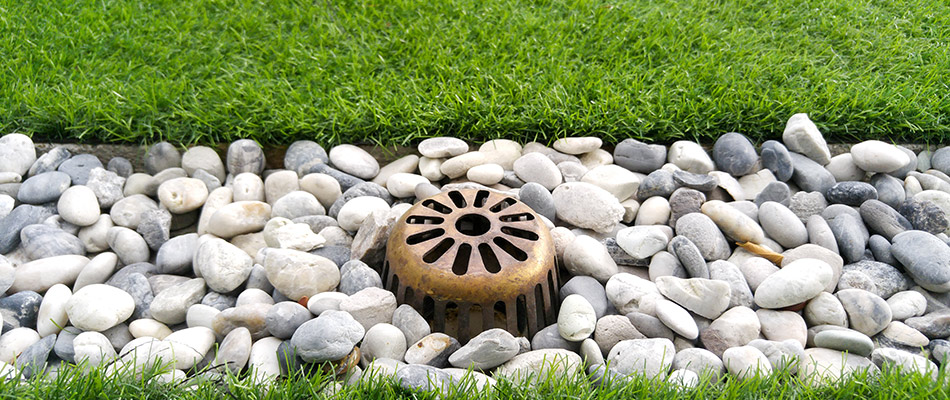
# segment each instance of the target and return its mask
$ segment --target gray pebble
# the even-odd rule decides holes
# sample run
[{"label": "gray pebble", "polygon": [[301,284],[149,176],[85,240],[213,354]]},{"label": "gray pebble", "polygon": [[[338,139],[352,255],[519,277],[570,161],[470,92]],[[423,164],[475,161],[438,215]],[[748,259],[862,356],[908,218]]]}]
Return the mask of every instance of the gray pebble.
[{"label": "gray pebble", "polygon": [[60,164],[71,157],[71,153],[66,148],[61,146],[57,146],[38,158],[29,169],[28,175],[33,176],[47,172],[56,171]]},{"label": "gray pebble", "polygon": [[164,274],[183,274],[189,272],[192,267],[192,262],[198,243],[198,235],[193,233],[173,237],[162,244],[157,253],[155,263],[157,268],[156,272]]},{"label": "gray pebble", "polygon": [[657,170],[650,173],[641,182],[637,192],[637,199],[641,202],[651,197],[657,196],[667,198],[670,196],[677,187],[677,185],[673,178],[673,176],[670,172],[663,170]]},{"label": "gray pebble", "polygon": [[341,266],[341,276],[338,291],[348,295],[352,295],[368,287],[372,287],[383,288],[382,280],[379,274],[365,263],[359,260],[349,260]]},{"label": "gray pebble", "polygon": [[669,226],[675,226],[678,219],[685,215],[692,213],[701,213],[701,206],[706,200],[705,194],[695,189],[682,187],[675,190],[671,195],[669,199],[669,203],[671,211],[671,216],[669,222]]},{"label": "gray pebble", "polygon": [[534,182],[530,182],[522,185],[519,194],[520,200],[536,212],[552,221],[555,220],[556,214],[553,196],[544,186]]},{"label": "gray pebble", "polygon": [[792,177],[794,170],[790,154],[786,147],[780,142],[774,140],[770,140],[763,143],[761,147],[761,153],[762,165],[773,173],[777,180],[784,182],[788,181]]},{"label": "gray pebble", "polygon": [[295,302],[289,301],[285,301],[274,304],[268,311],[266,315],[265,322],[268,331],[272,336],[285,340],[291,338],[300,325],[313,318],[313,316],[307,308]]},{"label": "gray pebble", "polygon": [[846,262],[852,263],[861,260],[864,254],[867,240],[869,236],[863,232],[862,222],[857,218],[849,214],[841,214],[828,221],[828,224],[835,236],[839,252]]},{"label": "gray pebble", "polygon": [[42,204],[56,201],[71,184],[71,179],[69,175],[63,172],[55,171],[37,174],[29,178],[22,183],[17,193],[17,200],[23,203],[30,204]]},{"label": "gray pebble", "polygon": [[560,334],[556,323],[539,330],[532,338],[531,341],[531,347],[533,350],[548,349],[565,349],[571,351],[578,352],[580,347],[581,342],[573,342],[565,340]]},{"label": "gray pebble", "polygon": [[322,173],[330,176],[338,181],[343,192],[361,183],[366,182],[361,179],[331,167],[327,164],[319,163],[311,166],[307,172],[307,174],[314,173]]},{"label": "gray pebble", "polygon": [[890,240],[896,235],[907,230],[914,229],[909,221],[897,211],[886,204],[878,200],[868,200],[861,205],[860,210],[861,219],[864,221],[870,233],[877,233]]},{"label": "gray pebble", "polygon": [[867,200],[878,198],[877,190],[870,184],[863,182],[848,181],[844,182],[838,182],[826,190],[825,195],[828,202],[834,204],[843,204],[853,206],[859,206]]},{"label": "gray pebble", "polygon": [[688,238],[681,235],[676,235],[670,242],[668,249],[670,253],[677,257],[683,267],[687,272],[690,278],[700,278],[709,279],[709,271],[703,256],[699,248]]},{"label": "gray pebble", "polygon": [[677,170],[672,173],[673,180],[678,187],[684,187],[694,189],[703,192],[708,192],[714,189],[718,186],[718,180],[714,177],[707,174],[697,174],[681,170]]},{"label": "gray pebble", "polygon": [[60,359],[67,362],[75,362],[74,358],[75,354],[73,344],[73,340],[82,331],[77,328],[70,326],[66,326],[61,332],[57,334],[55,343],[53,349],[54,354]]},{"label": "gray pebble", "polygon": [[0,299],[0,315],[3,319],[3,326],[2,331],[6,332],[12,329],[23,327],[35,328],[37,320],[39,308],[42,301],[42,296],[35,292],[31,291],[23,291],[1,298]]},{"label": "gray pebble", "polygon": [[875,260],[884,263],[891,265],[898,265],[899,263],[890,252],[890,242],[882,236],[875,234],[869,238],[868,246],[872,253]]},{"label": "gray pebble", "polygon": [[741,134],[733,132],[729,132],[718,137],[713,147],[713,159],[719,170],[726,172],[734,176],[742,176],[751,173],[758,158],[757,154],[754,147],[747,137]]},{"label": "gray pebble", "polygon": [[337,218],[340,210],[344,204],[357,197],[370,196],[381,198],[392,206],[394,199],[387,189],[373,182],[360,182],[345,190],[342,195],[333,204],[327,214],[333,218]]},{"label": "gray pebble", "polygon": [[329,163],[329,158],[325,149],[317,143],[309,140],[303,140],[292,143],[287,149],[284,158],[284,168],[297,172],[299,176],[303,176],[309,169],[313,165],[317,163]]},{"label": "gray pebble", "polygon": [[169,240],[172,219],[172,215],[165,209],[160,208],[146,211],[142,214],[140,222],[136,230],[143,238],[151,250],[159,250],[163,244]]},{"label": "gray pebble", "polygon": [[327,258],[334,262],[337,266],[341,266],[351,259],[351,251],[350,247],[333,245],[328,246],[324,246],[310,251],[309,253]]},{"label": "gray pebble", "polygon": [[870,182],[874,187],[877,192],[878,199],[891,207],[895,209],[899,208],[901,204],[905,200],[906,196],[902,181],[888,174],[879,173],[872,176]]},{"label": "gray pebble", "polygon": [[150,147],[147,152],[144,160],[146,173],[153,175],[166,169],[180,167],[181,165],[181,155],[176,147],[170,143],[162,141],[155,144]]},{"label": "gray pebble", "polygon": [[124,178],[128,178],[134,171],[131,162],[127,159],[123,157],[113,157],[108,163],[106,168],[107,170],[115,173],[119,176]]},{"label": "gray pebble", "polygon": [[28,347],[16,357],[15,365],[20,371],[25,379],[29,379],[42,373],[46,369],[48,357],[52,351],[56,341],[56,335],[54,334],[45,337]]},{"label": "gray pebble", "polygon": [[62,255],[85,255],[85,246],[81,240],[77,237],[60,229],[51,227],[43,224],[33,224],[25,227],[20,231],[21,246],[30,260],[35,260]]},{"label": "gray pebble", "polygon": [[240,139],[231,143],[228,149],[226,157],[226,164],[228,172],[232,175],[236,175],[247,172],[260,175],[265,167],[265,156],[260,146],[254,141],[247,139]]},{"label": "gray pebble", "polygon": [[760,193],[756,195],[754,202],[756,205],[760,205],[767,201],[771,201],[779,203],[787,207],[791,204],[791,191],[786,183],[779,181],[773,181],[768,184]]},{"label": "gray pebble", "polygon": [[600,282],[593,278],[588,276],[575,276],[562,286],[559,293],[560,299],[562,302],[568,295],[577,294],[585,298],[593,308],[598,319],[604,316],[608,310],[608,301],[604,287]]},{"label": "gray pebble", "polygon": [[614,163],[634,172],[647,173],[657,170],[666,162],[667,156],[667,148],[663,145],[643,143],[634,139],[629,138],[624,140],[616,146],[613,154]]},{"label": "gray pebble", "polygon": [[[210,291],[201,299],[201,304],[215,308],[222,311],[236,306],[237,297]],[[284,300],[278,300],[275,296],[274,300],[277,302]]]},{"label": "gray pebble", "polygon": [[15,208],[5,217],[0,220],[0,254],[7,254],[14,250],[20,243],[20,233],[23,228],[28,225],[40,223],[54,214],[54,207],[50,206],[35,206],[27,204],[21,204]]},{"label": "gray pebble", "polygon": [[95,168],[104,168],[101,162],[96,156],[89,154],[78,154],[61,163],[57,170],[65,173],[69,175],[73,185],[85,185],[89,179],[90,171]]},{"label": "gray pebble", "polygon": [[824,193],[835,184],[835,178],[829,171],[819,164],[807,157],[797,153],[790,153],[791,158],[794,169],[792,179],[796,185],[804,191]]},{"label": "gray pebble", "polygon": [[931,312],[922,316],[909,318],[904,321],[907,326],[917,330],[926,336],[931,339],[944,339],[950,336],[950,309],[942,310]]},{"label": "gray pebble", "polygon": [[927,200],[920,201],[912,199],[906,199],[899,207],[898,211],[910,222],[914,229],[924,231],[933,234],[941,233],[947,230],[950,226],[950,222],[942,208],[941,208],[931,201]]}]

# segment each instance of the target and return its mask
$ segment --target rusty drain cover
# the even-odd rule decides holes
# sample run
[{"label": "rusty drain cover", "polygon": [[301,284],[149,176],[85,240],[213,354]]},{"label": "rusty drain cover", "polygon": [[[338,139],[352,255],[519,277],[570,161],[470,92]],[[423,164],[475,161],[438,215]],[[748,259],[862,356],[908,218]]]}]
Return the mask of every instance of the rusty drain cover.
[{"label": "rusty drain cover", "polygon": [[556,322],[558,280],[553,242],[548,229],[536,214],[526,205],[509,196],[486,190],[465,189],[447,191],[423,200],[411,207],[395,225],[388,240],[386,261],[382,273],[385,287],[393,292],[400,304],[410,304],[429,321],[433,331],[444,332],[465,343],[472,337],[487,329],[502,328],[517,336],[533,336],[538,330]]}]

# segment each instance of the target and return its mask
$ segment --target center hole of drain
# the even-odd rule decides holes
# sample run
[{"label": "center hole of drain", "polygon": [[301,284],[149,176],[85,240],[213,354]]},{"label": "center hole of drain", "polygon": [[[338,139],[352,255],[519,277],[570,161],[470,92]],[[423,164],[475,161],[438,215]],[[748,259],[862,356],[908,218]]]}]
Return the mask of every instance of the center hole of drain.
[{"label": "center hole of drain", "polygon": [[469,236],[479,236],[488,232],[491,227],[491,222],[484,216],[472,213],[474,214],[467,214],[459,218],[455,224],[456,228],[459,232]]}]

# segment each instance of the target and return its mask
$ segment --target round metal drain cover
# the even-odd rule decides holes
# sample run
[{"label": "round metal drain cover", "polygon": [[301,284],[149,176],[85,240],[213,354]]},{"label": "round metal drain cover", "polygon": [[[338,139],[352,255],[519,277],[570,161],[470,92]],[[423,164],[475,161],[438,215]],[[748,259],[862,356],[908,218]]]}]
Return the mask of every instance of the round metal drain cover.
[{"label": "round metal drain cover", "polygon": [[385,287],[394,292],[400,304],[410,304],[429,321],[432,329],[454,336],[463,343],[484,330],[495,328],[505,329],[516,336],[532,336],[540,329],[556,321],[558,281],[553,242],[548,229],[536,214],[526,205],[509,196],[486,190],[467,189],[444,192],[419,202],[409,209],[395,225],[388,240],[386,261],[382,273]]}]

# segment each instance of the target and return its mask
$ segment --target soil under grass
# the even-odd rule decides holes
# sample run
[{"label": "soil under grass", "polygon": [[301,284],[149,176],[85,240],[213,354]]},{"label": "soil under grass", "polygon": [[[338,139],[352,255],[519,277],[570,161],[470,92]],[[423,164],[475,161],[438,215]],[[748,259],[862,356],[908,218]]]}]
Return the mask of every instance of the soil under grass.
[{"label": "soil under grass", "polygon": [[791,114],[806,111],[833,142],[871,138],[917,142],[939,142],[950,134],[950,92],[946,83],[950,74],[950,3],[924,0],[881,2],[846,0],[833,2],[720,0],[538,1],[381,1],[375,2],[198,0],[190,1],[37,0],[0,4],[0,132],[22,131],[49,140],[149,143],[163,139],[182,144],[220,142],[247,136],[267,145],[307,138],[328,146],[343,142],[405,145],[425,136],[453,135],[479,142],[496,137],[544,142],[564,135],[598,135],[613,143],[629,136],[659,141],[686,139],[710,140],[727,131],[738,131],[756,139],[778,137]]},{"label": "soil under grass", "polygon": [[882,373],[871,376],[861,373],[835,384],[814,387],[805,384],[796,376],[780,370],[769,377],[740,380],[731,377],[715,383],[703,378],[696,388],[687,389],[659,380],[634,378],[627,382],[612,382],[598,387],[579,374],[567,379],[549,376],[534,385],[518,384],[503,379],[493,388],[479,390],[469,379],[442,392],[428,392],[404,389],[390,379],[374,378],[349,386],[335,385],[328,377],[295,375],[289,378],[280,378],[268,385],[260,385],[231,376],[220,379],[191,378],[179,383],[159,383],[152,378],[161,371],[157,369],[149,370],[135,379],[129,374],[113,375],[100,368],[84,374],[71,367],[51,378],[35,378],[22,382],[5,380],[0,383],[0,397],[22,399],[110,399],[125,398],[148,399],[298,399],[321,398],[348,399],[395,399],[399,398],[450,399],[601,399],[762,399],[784,398],[805,399],[947,399],[950,393],[945,384],[945,376],[942,371],[936,380],[917,374],[899,373],[892,368],[885,368]]}]

